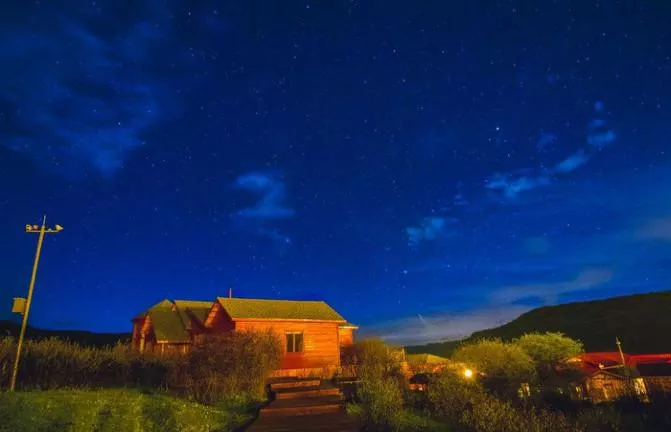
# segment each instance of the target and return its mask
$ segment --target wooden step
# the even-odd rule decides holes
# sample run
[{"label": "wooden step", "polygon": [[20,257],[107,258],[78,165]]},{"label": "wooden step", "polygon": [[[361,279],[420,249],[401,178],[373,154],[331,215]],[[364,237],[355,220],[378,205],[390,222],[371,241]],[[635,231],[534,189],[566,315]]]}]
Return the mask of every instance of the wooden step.
[{"label": "wooden step", "polygon": [[309,415],[311,414],[339,412],[343,409],[342,402],[342,398],[338,396],[321,396],[317,397],[292,399],[282,399],[273,401],[271,404],[261,409],[259,413],[260,417],[273,416]]},{"label": "wooden step", "polygon": [[313,397],[326,396],[341,396],[341,390],[336,387],[305,387],[301,388],[282,389],[275,392],[275,399],[292,399]]},{"label": "wooden step", "polygon": [[287,389],[307,387],[319,387],[321,383],[321,379],[310,379],[306,380],[293,380],[279,381],[271,383],[270,386],[271,391],[282,389]]}]

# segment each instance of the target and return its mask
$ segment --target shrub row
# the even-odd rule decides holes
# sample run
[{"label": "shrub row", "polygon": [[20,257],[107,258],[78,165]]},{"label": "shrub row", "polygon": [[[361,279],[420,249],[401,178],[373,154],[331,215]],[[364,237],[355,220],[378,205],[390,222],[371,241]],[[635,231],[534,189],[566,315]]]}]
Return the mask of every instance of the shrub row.
[{"label": "shrub row", "polygon": [[452,430],[461,430],[477,432],[570,432],[663,431],[671,430],[671,401],[663,398],[655,399],[650,405],[636,400],[622,400],[610,405],[575,404],[577,409],[564,411],[546,403],[541,409],[532,401],[521,403],[495,397],[479,383],[465,380],[452,372],[445,371],[432,379],[428,387],[427,396],[429,400],[429,415],[450,425]]},{"label": "shrub row", "polygon": [[[130,351],[127,346],[120,345],[114,348],[100,348],[82,347],[77,344],[55,338],[36,341],[27,340],[23,347],[17,384],[20,389],[38,389],[42,390],[64,388],[136,387],[169,388],[170,372],[175,370],[176,359],[169,357],[161,357],[151,354],[142,354]],[[1,338],[0,343],[0,385],[5,389],[9,384],[16,346],[14,338]]]},{"label": "shrub row", "polygon": [[[263,384],[267,376],[278,364],[281,352],[280,342],[274,334],[267,332],[238,332],[224,335],[211,337],[185,355],[176,354],[164,355],[131,351],[126,345],[112,348],[90,348],[54,338],[38,341],[27,341],[24,345],[16,388],[26,390],[38,389],[132,387],[167,390],[204,403],[214,403],[224,398],[237,397],[257,399],[263,396]],[[0,388],[8,388],[15,353],[15,340],[3,337],[0,341]]]}]

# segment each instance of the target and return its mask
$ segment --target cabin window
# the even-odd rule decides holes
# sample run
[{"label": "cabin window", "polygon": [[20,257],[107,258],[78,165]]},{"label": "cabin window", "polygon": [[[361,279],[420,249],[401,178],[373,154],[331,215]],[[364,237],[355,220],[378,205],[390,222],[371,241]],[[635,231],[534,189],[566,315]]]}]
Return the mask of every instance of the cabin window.
[{"label": "cabin window", "polygon": [[286,352],[303,352],[303,332],[286,332]]}]

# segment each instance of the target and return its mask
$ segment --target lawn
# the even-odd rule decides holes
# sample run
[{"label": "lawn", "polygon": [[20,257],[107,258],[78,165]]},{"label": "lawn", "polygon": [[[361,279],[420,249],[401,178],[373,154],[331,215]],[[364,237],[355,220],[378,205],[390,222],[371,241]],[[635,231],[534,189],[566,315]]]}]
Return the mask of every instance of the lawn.
[{"label": "lawn", "polygon": [[[427,414],[411,408],[405,408],[401,415],[397,426],[399,431],[410,432],[445,432],[449,430],[448,426],[446,424],[440,423],[430,418]],[[360,405],[353,403],[347,403],[346,408],[348,415],[355,417],[362,417],[363,411]]]},{"label": "lawn", "polygon": [[65,431],[81,432],[94,431],[98,432],[153,431],[167,432],[178,431],[230,431],[250,420],[252,416],[242,406],[221,408],[201,405],[160,393],[147,393],[130,389],[115,389],[111,390],[67,390],[29,391],[13,393],[0,392],[0,432]]}]

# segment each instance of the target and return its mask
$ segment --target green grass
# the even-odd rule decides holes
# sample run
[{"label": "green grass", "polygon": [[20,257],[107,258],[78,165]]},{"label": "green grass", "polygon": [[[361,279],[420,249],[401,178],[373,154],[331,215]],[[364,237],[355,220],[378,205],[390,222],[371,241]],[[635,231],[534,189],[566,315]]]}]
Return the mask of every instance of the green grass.
[{"label": "green grass", "polygon": [[12,393],[0,393],[0,432],[44,432],[59,431],[86,432],[90,431],[103,432],[132,432],[231,431],[253,417],[242,407],[231,406],[224,408],[209,407],[159,393],[145,393],[135,390],[123,389],[92,391],[76,390],[31,391]]},{"label": "green grass", "polygon": [[454,341],[417,346],[406,347],[407,353],[427,353],[449,357],[462,342],[486,338],[501,338],[506,342],[530,332],[561,332],[570,337],[582,342],[586,351],[590,352],[618,350],[614,339],[619,336],[624,351],[631,354],[642,353],[663,353],[671,351],[671,344],[666,337],[660,336],[671,334],[671,291],[659,292],[618,297],[602,300],[571,303],[534,309],[508,323],[497,328],[476,332],[464,341]]},{"label": "green grass", "polygon": [[[433,419],[426,414],[406,407],[400,418],[400,422],[397,426],[399,431],[408,432],[448,432],[449,430],[448,426]],[[361,417],[363,413],[363,409],[359,404],[349,403],[346,407],[347,414],[354,417]]]}]

